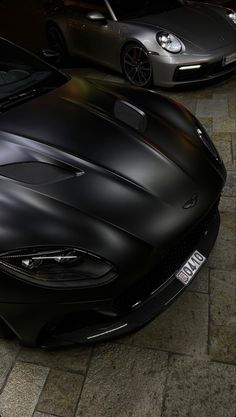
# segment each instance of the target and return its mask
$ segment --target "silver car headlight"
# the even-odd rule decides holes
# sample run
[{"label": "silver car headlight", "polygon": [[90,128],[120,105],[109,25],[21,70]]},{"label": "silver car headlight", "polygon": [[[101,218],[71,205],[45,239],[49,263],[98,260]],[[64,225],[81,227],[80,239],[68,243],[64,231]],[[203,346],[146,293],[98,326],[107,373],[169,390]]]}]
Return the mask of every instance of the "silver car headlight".
[{"label": "silver car headlight", "polygon": [[177,53],[181,52],[182,48],[182,45],[179,39],[174,35],[170,33],[162,32],[157,35],[157,40],[160,46],[167,51],[173,53]]},{"label": "silver car headlight", "polygon": [[228,17],[232,20],[235,25],[236,23],[236,12],[235,12],[232,10],[228,10]]},{"label": "silver car headlight", "polygon": [[40,285],[58,287],[84,287],[103,284],[112,279],[116,276],[116,269],[111,263],[92,254],[78,249],[70,248],[34,248],[36,249],[23,250],[3,255],[0,256],[0,268],[21,279]]}]

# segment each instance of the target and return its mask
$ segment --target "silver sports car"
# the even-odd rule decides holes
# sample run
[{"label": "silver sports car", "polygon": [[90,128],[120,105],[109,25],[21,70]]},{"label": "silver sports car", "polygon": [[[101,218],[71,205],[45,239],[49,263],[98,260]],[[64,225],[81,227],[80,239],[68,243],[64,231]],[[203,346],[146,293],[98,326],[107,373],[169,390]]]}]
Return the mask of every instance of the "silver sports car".
[{"label": "silver sports car", "polygon": [[135,86],[148,87],[153,84],[165,87],[201,81],[218,77],[236,69],[236,12],[219,6],[176,0],[165,0],[161,1],[153,0],[66,0],[62,7],[57,8],[47,21],[47,32],[50,46],[58,51],[63,61],[68,55],[84,57],[123,73],[127,80]]}]

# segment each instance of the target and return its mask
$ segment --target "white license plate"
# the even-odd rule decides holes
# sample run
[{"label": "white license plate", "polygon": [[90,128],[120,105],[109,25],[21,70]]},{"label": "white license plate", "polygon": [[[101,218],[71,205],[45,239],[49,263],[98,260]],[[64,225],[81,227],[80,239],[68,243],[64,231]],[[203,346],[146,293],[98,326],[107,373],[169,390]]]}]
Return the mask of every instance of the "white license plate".
[{"label": "white license plate", "polygon": [[205,263],[206,259],[199,251],[195,251],[190,257],[188,260],[182,267],[176,275],[176,277],[182,284],[187,285],[188,285],[198,272],[201,268],[204,263]]},{"label": "white license plate", "polygon": [[236,62],[236,52],[234,53],[233,53],[229,55],[224,57],[223,60],[223,66],[226,66],[234,62]]}]

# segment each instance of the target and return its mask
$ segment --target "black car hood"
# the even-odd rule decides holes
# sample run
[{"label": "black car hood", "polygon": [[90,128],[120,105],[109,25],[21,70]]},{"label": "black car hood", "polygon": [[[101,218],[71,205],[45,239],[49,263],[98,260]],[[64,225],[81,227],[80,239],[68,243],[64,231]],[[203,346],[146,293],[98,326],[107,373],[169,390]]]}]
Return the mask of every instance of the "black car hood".
[{"label": "black car hood", "polygon": [[181,38],[182,40],[186,40],[199,47],[205,50],[213,50],[231,43],[235,42],[235,29],[230,21],[227,17],[222,8],[218,7],[209,7],[207,5],[195,4],[194,5],[184,6],[161,14],[142,17],[134,20],[136,23],[146,25],[153,26],[159,29],[161,28],[170,32]]},{"label": "black car hood", "polygon": [[[73,79],[54,91],[12,109],[0,115],[0,131],[7,144],[5,150],[0,155],[0,165],[4,165],[8,154],[8,163],[15,164],[23,154],[30,153],[29,161],[43,154],[63,152],[60,157],[54,156],[57,165],[59,159],[64,158],[63,153],[73,156],[73,166],[85,173],[81,176],[76,176],[70,179],[40,186],[24,185],[47,197],[110,223],[148,242],[156,245],[159,238],[153,225],[158,223],[161,230],[161,221],[169,210],[169,229],[165,227],[165,240],[169,238],[168,229],[173,236],[174,223],[177,233],[193,221],[193,216],[199,218],[218,196],[224,180],[217,170],[217,165],[211,155],[207,153],[204,146],[198,141],[192,116],[178,104],[156,94],[137,89],[116,86],[110,87],[98,86],[77,77],[75,71]],[[140,133],[114,118],[113,112],[115,100],[125,99],[141,107],[147,113],[148,125],[145,134]],[[184,203],[196,192],[202,196],[197,212],[186,213],[181,224],[176,213],[182,213]],[[11,141],[18,143],[18,147],[26,147],[27,151],[12,151]],[[132,219],[135,212],[137,219]],[[11,184],[7,184],[8,190]]]}]

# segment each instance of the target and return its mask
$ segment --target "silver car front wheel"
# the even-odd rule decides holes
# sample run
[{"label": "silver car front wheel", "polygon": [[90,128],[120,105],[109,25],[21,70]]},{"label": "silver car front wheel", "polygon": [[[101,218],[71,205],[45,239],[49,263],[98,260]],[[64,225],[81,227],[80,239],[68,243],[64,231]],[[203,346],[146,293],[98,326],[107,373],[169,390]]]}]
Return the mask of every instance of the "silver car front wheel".
[{"label": "silver car front wheel", "polygon": [[153,73],[152,66],[150,62],[149,57],[147,52],[142,46],[134,44],[129,44],[125,49],[122,56],[122,66],[124,75],[129,82],[133,85],[141,87],[150,87],[153,82]]}]

